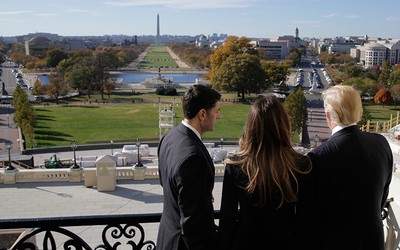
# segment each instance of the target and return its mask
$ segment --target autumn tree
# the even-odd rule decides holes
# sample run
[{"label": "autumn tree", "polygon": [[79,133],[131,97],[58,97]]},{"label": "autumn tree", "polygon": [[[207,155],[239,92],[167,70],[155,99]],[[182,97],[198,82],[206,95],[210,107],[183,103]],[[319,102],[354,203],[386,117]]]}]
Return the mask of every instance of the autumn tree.
[{"label": "autumn tree", "polygon": [[116,85],[115,80],[111,80],[111,78],[104,86],[104,93],[107,94],[110,99],[110,96],[115,88],[116,88]]},{"label": "autumn tree", "polygon": [[400,83],[398,84],[397,84],[391,87],[390,90],[391,95],[394,101],[395,106],[397,105],[397,101],[400,100]]},{"label": "autumn tree", "polygon": [[210,67],[210,57],[213,51],[209,48],[204,48],[196,47],[195,45],[185,42],[170,42],[166,44],[175,54],[176,54],[184,61],[191,66],[203,68],[206,67]]},{"label": "autumn tree", "polygon": [[69,87],[64,80],[63,77],[57,74],[50,74],[49,79],[49,83],[47,87],[46,85],[46,93],[50,96],[51,96],[55,99],[57,104],[59,103],[59,97],[67,94],[69,89]]},{"label": "autumn tree", "polygon": [[285,83],[289,74],[289,67],[281,62],[269,61],[263,61],[265,60],[261,61],[261,66],[266,73],[266,77],[267,81],[274,84]]},{"label": "autumn tree", "polygon": [[391,100],[392,99],[391,94],[388,88],[381,88],[376,94],[374,97],[374,99],[375,103],[379,104],[380,102],[384,107],[384,105],[389,103]]},{"label": "autumn tree", "polygon": [[301,88],[297,88],[285,99],[284,104],[284,106],[289,116],[291,124],[292,132],[297,133],[301,133],[304,126],[307,126],[308,115],[307,108],[307,101]]},{"label": "autumn tree", "polygon": [[224,44],[218,47],[210,59],[211,64],[210,77],[211,83],[216,89],[237,92],[243,102],[245,99],[245,93],[257,92],[268,87],[265,81],[265,72],[262,70],[257,50],[250,44],[250,39],[243,37],[239,38],[234,36],[230,36],[226,40]]},{"label": "autumn tree", "polygon": [[13,119],[19,128],[20,127],[25,138],[25,141],[32,142],[34,139],[34,133],[33,126],[35,123],[36,118],[36,114],[31,104],[25,91],[17,85],[17,86],[13,94],[13,101],[15,112]]},{"label": "autumn tree", "polygon": [[39,79],[36,79],[33,85],[32,90],[32,94],[35,95],[44,95],[46,92],[46,86],[44,85],[43,84]]}]

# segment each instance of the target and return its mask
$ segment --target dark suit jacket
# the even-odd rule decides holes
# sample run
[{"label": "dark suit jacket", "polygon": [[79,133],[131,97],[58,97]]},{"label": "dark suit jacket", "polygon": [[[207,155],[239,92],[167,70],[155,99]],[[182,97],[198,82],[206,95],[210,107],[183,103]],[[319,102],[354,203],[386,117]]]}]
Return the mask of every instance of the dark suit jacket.
[{"label": "dark suit jacket", "polygon": [[311,159],[313,163],[313,173],[316,185],[316,219],[317,223],[316,230],[316,249],[367,250],[384,250],[384,238],[381,212],[388,195],[392,173],[393,157],[388,141],[382,135],[371,133],[362,132],[355,126],[350,126],[336,133],[326,142],[309,153]]},{"label": "dark suit jacket", "polygon": [[213,249],[216,243],[216,236],[214,220],[214,210],[212,202],[212,192],[214,184],[215,169],[211,158],[202,141],[198,138],[194,132],[182,124],[180,124],[166,134],[160,142],[158,151],[160,182],[163,187],[164,199],[163,211],[158,234],[157,245],[157,250],[196,249]]},{"label": "dark suit jacket", "polygon": [[[261,207],[255,205],[255,200],[248,193],[245,188],[249,181],[247,176],[242,169],[242,165],[236,165],[226,164],[223,186],[219,225],[220,249],[232,250],[253,249],[291,250],[296,249],[309,250],[308,246],[304,245],[302,233],[308,233],[308,230],[304,230],[302,227],[307,225],[309,216],[309,196],[311,192],[312,184],[311,174],[300,174],[296,177],[299,185],[298,202],[289,203],[285,202],[280,208],[276,208],[279,203],[279,195],[273,193],[266,205]],[[310,165],[309,157],[303,157],[298,163],[299,169],[304,171],[308,169]],[[238,204],[240,207],[240,212],[238,209]]]}]

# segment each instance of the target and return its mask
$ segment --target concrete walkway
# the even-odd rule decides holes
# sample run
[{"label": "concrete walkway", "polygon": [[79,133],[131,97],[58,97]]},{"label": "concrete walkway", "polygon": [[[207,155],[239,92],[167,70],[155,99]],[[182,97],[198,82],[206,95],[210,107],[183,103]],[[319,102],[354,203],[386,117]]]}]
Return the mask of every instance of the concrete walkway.
[{"label": "concrete walkway", "polygon": [[[2,212],[0,218],[4,219],[27,218],[62,217],[79,216],[108,215],[155,213],[161,213],[163,199],[162,188],[159,184],[159,180],[133,181],[124,180],[118,182],[116,190],[112,192],[100,192],[93,188],[85,188],[83,183],[23,183],[12,185],[1,185],[0,192]],[[93,248],[101,243],[101,232],[104,227],[90,226],[73,227],[71,230],[84,239]],[[158,223],[151,223],[141,225],[145,228],[146,240],[156,241],[158,229]],[[220,205],[222,188],[222,177],[217,177],[214,190],[215,205],[214,209],[219,209]]]},{"label": "concrete walkway", "polygon": [[10,140],[12,143],[11,155],[20,155],[21,149],[19,138],[19,133],[14,122],[13,123],[13,118],[14,108],[7,104],[0,104],[0,157],[8,156],[8,150],[5,149],[5,143]]}]

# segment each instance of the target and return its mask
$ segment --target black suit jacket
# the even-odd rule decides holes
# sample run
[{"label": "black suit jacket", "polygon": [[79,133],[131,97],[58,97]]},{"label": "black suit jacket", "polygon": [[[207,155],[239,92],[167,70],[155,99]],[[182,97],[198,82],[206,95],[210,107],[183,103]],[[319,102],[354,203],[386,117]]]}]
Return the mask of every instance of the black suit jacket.
[{"label": "black suit jacket", "polygon": [[157,250],[196,249],[213,249],[216,243],[216,236],[214,220],[214,210],[212,202],[212,192],[214,185],[215,169],[211,157],[203,143],[194,132],[182,124],[179,125],[167,133],[160,142],[158,151],[160,182],[163,187],[164,199],[163,211],[158,234],[157,243]]},{"label": "black suit jacket", "polygon": [[341,130],[333,135],[329,140],[309,153],[311,159],[313,163],[313,173],[316,184],[315,188],[316,194],[315,202],[316,214],[316,249],[367,250],[384,250],[384,238],[381,212],[388,195],[392,173],[393,157],[388,141],[382,135],[371,133],[362,132],[355,126],[351,126]]},{"label": "black suit jacket", "polygon": [[[286,202],[279,208],[276,207],[280,200],[280,196],[273,192],[266,205],[261,207],[255,205],[255,199],[244,189],[249,181],[247,176],[242,169],[242,165],[237,165],[227,164],[225,170],[222,195],[219,226],[220,250],[264,249],[281,250],[294,250],[296,249],[309,250],[309,241],[304,241],[303,233],[308,235],[309,231],[305,229],[308,225],[310,217],[309,213],[310,209],[310,197],[312,185],[311,174],[299,174],[296,176],[298,187],[298,201],[290,203]],[[298,169],[305,171],[309,169],[310,165],[310,160],[306,156],[297,161]],[[293,179],[292,184],[296,185]]]}]

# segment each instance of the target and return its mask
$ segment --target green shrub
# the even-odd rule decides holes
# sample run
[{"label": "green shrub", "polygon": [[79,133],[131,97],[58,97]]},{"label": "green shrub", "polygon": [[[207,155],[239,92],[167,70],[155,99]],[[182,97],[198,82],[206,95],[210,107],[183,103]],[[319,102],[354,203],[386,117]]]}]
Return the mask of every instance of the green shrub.
[{"label": "green shrub", "polygon": [[159,95],[169,96],[173,96],[177,95],[177,91],[176,88],[172,87],[160,87],[156,89],[156,94]]}]

